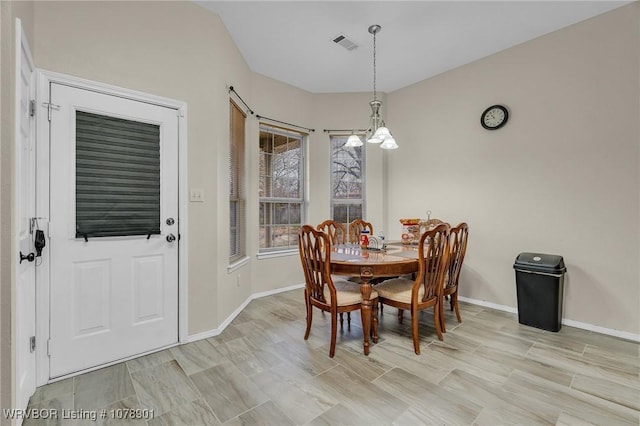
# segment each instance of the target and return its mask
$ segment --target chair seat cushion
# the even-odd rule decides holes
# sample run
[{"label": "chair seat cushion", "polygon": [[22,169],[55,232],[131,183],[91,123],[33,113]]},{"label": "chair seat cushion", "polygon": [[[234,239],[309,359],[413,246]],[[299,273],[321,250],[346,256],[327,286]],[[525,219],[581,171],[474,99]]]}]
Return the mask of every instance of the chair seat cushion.
[{"label": "chair seat cushion", "polygon": [[[375,287],[380,297],[399,302],[410,304],[411,302],[411,292],[415,281],[402,278],[396,278],[394,279],[386,280]],[[420,285],[418,293],[418,298],[421,299],[424,295],[425,290],[423,285]]]},{"label": "chair seat cushion", "polygon": [[[337,306],[344,306],[362,303],[362,297],[359,284],[340,279],[333,282],[336,288]],[[331,302],[331,296],[327,286],[325,290],[325,298],[330,305]],[[370,299],[374,299],[378,297],[376,290],[372,290]]]}]

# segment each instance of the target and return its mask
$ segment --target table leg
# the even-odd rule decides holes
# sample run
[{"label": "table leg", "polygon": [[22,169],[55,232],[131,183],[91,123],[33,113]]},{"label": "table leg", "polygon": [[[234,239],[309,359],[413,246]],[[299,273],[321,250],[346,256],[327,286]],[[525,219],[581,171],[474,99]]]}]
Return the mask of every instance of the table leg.
[{"label": "table leg", "polygon": [[362,306],[361,310],[364,342],[364,354],[369,355],[369,338],[371,331],[372,307],[372,302],[370,298],[372,287],[370,282],[373,277],[373,271],[371,267],[365,266],[361,268],[361,283],[360,287],[362,296]]},{"label": "table leg", "polygon": [[374,343],[378,343],[378,302],[373,302],[372,305],[372,328],[371,333],[372,331],[372,339]]}]

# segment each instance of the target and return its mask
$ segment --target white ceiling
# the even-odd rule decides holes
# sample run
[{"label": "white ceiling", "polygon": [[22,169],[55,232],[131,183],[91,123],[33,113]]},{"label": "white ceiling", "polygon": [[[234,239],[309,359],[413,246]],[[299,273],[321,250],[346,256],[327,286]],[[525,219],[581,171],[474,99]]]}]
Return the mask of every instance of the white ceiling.
[{"label": "white ceiling", "polygon": [[[373,90],[373,37],[367,30],[372,23],[383,26],[377,37],[377,90],[390,92],[575,23],[629,3],[628,1],[352,1],[197,1],[219,15],[252,71],[314,93],[364,92]],[[350,52],[332,41],[339,34],[344,34],[360,46]]]}]

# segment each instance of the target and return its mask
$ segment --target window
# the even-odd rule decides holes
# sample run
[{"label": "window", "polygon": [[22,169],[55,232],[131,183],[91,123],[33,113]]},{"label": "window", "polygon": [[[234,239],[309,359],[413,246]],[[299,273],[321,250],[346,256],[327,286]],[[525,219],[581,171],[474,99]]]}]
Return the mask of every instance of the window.
[{"label": "window", "polygon": [[246,225],[245,216],[245,202],[244,179],[243,173],[244,167],[245,115],[233,102],[230,102],[230,156],[229,160],[230,178],[229,198],[230,214],[230,247],[229,262],[231,263],[240,260],[246,256],[245,241],[246,241],[245,232]]},{"label": "window", "polygon": [[160,234],[160,126],[80,111],[76,111],[76,238],[145,235]]},{"label": "window", "polygon": [[331,136],[331,208],[333,220],[345,224],[348,230],[348,224],[355,219],[363,218],[364,206],[364,197],[365,191],[364,182],[365,151],[364,146],[358,147],[344,147],[349,136]]},{"label": "window", "polygon": [[259,225],[260,251],[264,252],[278,250],[297,249],[297,235],[305,216],[304,207],[304,147],[305,135],[297,132],[261,125],[259,140],[260,151],[259,164]]}]

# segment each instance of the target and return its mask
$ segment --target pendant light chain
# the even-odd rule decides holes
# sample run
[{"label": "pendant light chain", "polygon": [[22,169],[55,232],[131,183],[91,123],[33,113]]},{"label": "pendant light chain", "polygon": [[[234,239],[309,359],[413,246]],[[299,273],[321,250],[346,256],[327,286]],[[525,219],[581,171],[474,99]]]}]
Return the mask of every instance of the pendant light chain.
[{"label": "pendant light chain", "polygon": [[377,31],[374,31],[373,34],[373,76],[374,96],[374,101],[377,100],[376,81],[376,35]]}]

